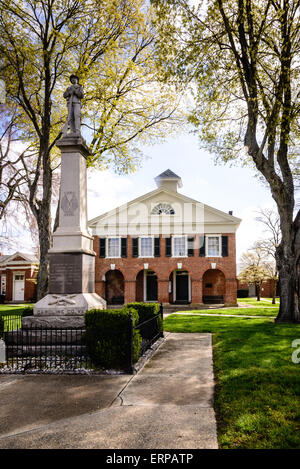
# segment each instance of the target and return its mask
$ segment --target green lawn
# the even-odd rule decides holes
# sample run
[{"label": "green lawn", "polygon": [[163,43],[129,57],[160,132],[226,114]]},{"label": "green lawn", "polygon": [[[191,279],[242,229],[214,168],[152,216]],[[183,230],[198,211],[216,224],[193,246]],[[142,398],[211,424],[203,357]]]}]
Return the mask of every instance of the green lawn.
[{"label": "green lawn", "polygon": [[276,324],[270,319],[255,319],[188,316],[172,314],[164,320],[164,330],[174,332],[211,332],[213,336],[214,367],[216,382],[215,408],[218,427],[218,437],[220,448],[300,448],[300,365],[292,362],[291,356],[295,349],[291,346],[293,339],[300,339],[300,325]]},{"label": "green lawn", "polygon": [[[6,316],[6,318],[4,324],[4,331],[13,330],[20,328],[22,324],[22,315],[25,310],[29,307],[33,306],[33,304],[25,303],[27,304],[0,304],[0,317],[2,316]],[[8,319],[7,316],[11,316]],[[13,319],[12,316],[16,316]]]},{"label": "green lawn", "polygon": [[[248,298],[238,298],[237,301],[239,304],[242,303],[244,304],[251,305],[259,307],[265,306],[268,307],[274,307],[275,305],[272,305],[272,299],[270,298],[261,298],[260,302],[259,300],[258,302],[256,298],[250,298],[246,297]],[[278,305],[278,308],[280,302],[279,298],[276,298],[276,305]]]},{"label": "green lawn", "polygon": [[238,307],[230,308],[223,308],[215,309],[201,310],[181,311],[187,313],[199,314],[224,315],[234,315],[239,316],[243,315],[250,316],[254,316],[277,317],[279,308],[275,306],[272,308],[266,308],[262,307],[252,308],[236,308]]},{"label": "green lawn", "polygon": [[28,307],[30,307],[34,305],[33,303],[25,303],[23,304],[0,304],[0,315],[12,315],[21,313]]}]

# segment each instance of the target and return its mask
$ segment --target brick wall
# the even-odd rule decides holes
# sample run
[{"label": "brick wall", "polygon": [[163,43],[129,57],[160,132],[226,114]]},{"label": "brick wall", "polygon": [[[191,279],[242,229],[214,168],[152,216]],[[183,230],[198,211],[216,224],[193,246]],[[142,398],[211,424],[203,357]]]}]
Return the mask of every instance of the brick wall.
[{"label": "brick wall", "polygon": [[177,269],[177,263],[182,263],[182,270],[186,270],[190,273],[192,295],[191,299],[193,303],[202,303],[202,292],[203,276],[205,272],[211,268],[211,263],[216,263],[216,269],[220,270],[224,275],[225,279],[225,302],[231,304],[236,304],[236,258],[235,233],[224,233],[228,238],[228,257],[200,257],[198,248],[194,250],[194,256],[181,258],[165,257],[165,238],[161,237],[161,257],[149,258],[132,258],[132,237],[128,237],[127,244],[127,258],[99,258],[99,239],[96,235],[94,238],[94,249],[97,254],[95,261],[95,279],[96,291],[100,296],[104,296],[105,288],[102,278],[110,268],[110,264],[115,264],[115,269],[120,271],[123,275],[125,280],[125,302],[136,300],[136,278],[138,273],[144,269],[144,263],[148,264],[148,268],[157,274],[158,282],[158,301],[165,303],[169,303],[169,284],[170,274]]}]

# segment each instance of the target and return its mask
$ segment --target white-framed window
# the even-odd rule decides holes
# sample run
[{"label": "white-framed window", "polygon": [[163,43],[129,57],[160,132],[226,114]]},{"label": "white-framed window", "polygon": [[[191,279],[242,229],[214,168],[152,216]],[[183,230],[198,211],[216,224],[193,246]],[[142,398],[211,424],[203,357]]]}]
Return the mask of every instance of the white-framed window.
[{"label": "white-framed window", "polygon": [[208,235],[210,236],[206,236],[206,256],[209,257],[220,257],[221,255],[221,235]]},{"label": "white-framed window", "polygon": [[172,239],[173,243],[172,256],[175,257],[186,257],[187,255],[187,243],[186,236],[174,236]]},{"label": "white-framed window", "polygon": [[24,280],[24,274],[15,274],[14,279],[18,281],[20,281]]},{"label": "white-framed window", "polygon": [[174,209],[173,208],[170,204],[166,203],[159,203],[152,209],[151,214],[154,215],[166,214],[167,215],[174,215],[175,213]]},{"label": "white-framed window", "polygon": [[154,244],[153,237],[143,237],[139,238],[139,257],[154,257]]},{"label": "white-framed window", "polygon": [[107,250],[106,248],[107,256],[105,257],[112,258],[116,258],[121,257],[121,242],[120,238],[107,238]]}]

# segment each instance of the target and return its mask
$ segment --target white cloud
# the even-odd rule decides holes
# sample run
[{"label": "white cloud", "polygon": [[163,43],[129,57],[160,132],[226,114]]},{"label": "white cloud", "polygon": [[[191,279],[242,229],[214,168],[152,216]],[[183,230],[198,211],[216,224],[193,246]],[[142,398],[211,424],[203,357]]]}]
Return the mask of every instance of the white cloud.
[{"label": "white cloud", "polygon": [[119,176],[109,171],[98,171],[88,170],[88,177],[87,185],[88,189],[88,218],[91,219],[104,213],[127,202],[132,198],[131,194],[133,191],[133,183],[129,177],[125,176]]}]

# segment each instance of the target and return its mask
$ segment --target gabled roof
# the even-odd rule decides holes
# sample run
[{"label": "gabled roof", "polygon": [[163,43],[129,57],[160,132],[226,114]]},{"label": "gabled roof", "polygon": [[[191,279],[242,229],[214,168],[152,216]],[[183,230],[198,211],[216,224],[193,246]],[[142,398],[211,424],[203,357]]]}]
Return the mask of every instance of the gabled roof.
[{"label": "gabled roof", "polygon": [[18,251],[10,255],[6,255],[0,256],[0,265],[6,264],[10,262],[13,262],[16,257],[20,257],[24,259],[24,263],[36,264],[38,263],[38,259],[32,254],[23,253]]},{"label": "gabled roof", "polygon": [[[197,204],[202,203],[196,200],[177,192],[171,191],[164,187],[160,187],[126,203],[109,211],[104,213],[99,216],[92,219],[87,222],[90,227],[96,226],[98,222],[110,216],[115,214],[116,209],[122,210],[128,208],[129,205],[132,205],[143,201],[161,193],[165,193],[172,196],[174,198],[180,199],[184,202]],[[237,225],[241,223],[241,219],[214,208],[205,204],[203,204],[204,209],[210,212],[220,216],[230,224]]]}]

